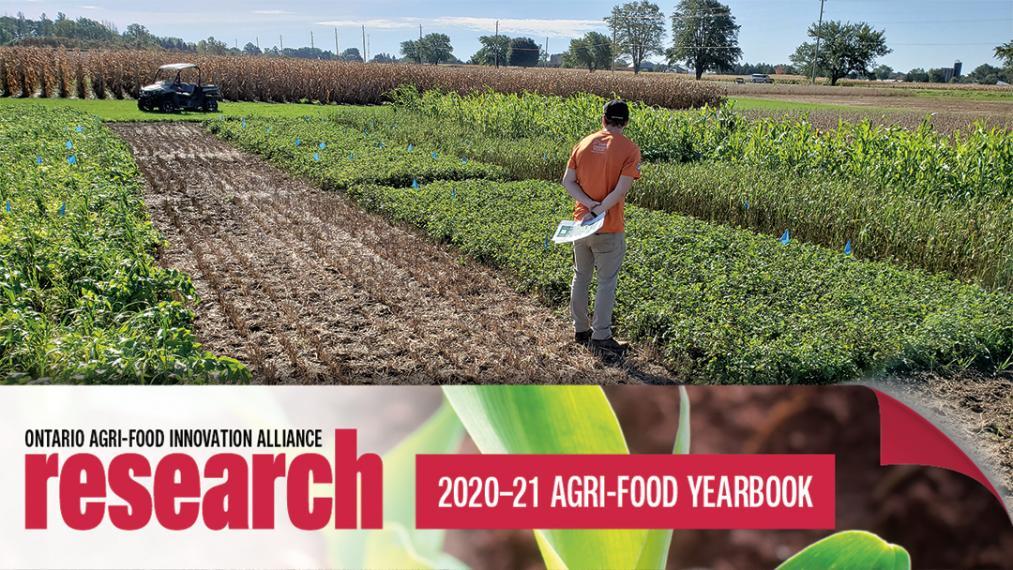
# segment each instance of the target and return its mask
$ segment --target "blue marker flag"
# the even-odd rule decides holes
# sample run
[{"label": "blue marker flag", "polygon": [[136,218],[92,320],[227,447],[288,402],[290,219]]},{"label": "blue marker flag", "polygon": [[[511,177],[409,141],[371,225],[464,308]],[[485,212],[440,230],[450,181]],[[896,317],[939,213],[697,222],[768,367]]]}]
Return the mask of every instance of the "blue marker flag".
[{"label": "blue marker flag", "polygon": [[322,142],[318,144],[319,149],[324,150],[326,147],[326,143]]},{"label": "blue marker flag", "polygon": [[37,155],[36,160],[35,159],[36,164],[40,165],[43,163],[43,159],[42,157]]},{"label": "blue marker flag", "polygon": [[350,152],[348,156],[348,160],[351,161],[355,159],[355,154]]},{"label": "blue marker flag", "polygon": [[71,140],[67,140],[65,144],[65,146],[68,150],[73,149],[74,146],[72,141]]},{"label": "blue marker flag", "polygon": [[456,199],[456,188],[452,188],[451,191],[451,197],[452,199]]},{"label": "blue marker flag", "polygon": [[414,148],[414,146],[413,144],[409,144],[407,147],[407,152],[413,152]]},{"label": "blue marker flag", "polygon": [[464,157],[462,157],[461,160],[461,164],[467,164],[468,162],[468,158]]},{"label": "blue marker flag", "polygon": [[382,141],[378,143],[378,148],[382,148],[381,149],[385,147],[384,143]]},{"label": "blue marker flag", "polygon": [[438,157],[438,153],[435,151],[434,150],[431,154],[431,155],[433,159],[437,159]]},{"label": "blue marker flag", "polygon": [[58,215],[61,217],[65,216],[66,212],[66,204],[64,201],[59,208],[58,211]]},{"label": "blue marker flag", "polygon": [[315,152],[313,154],[313,160],[315,161],[319,161],[320,159],[319,153]]},{"label": "blue marker flag", "polygon": [[748,200],[744,200],[743,205],[745,210],[748,210],[750,206],[750,204]]},{"label": "blue marker flag", "polygon": [[76,165],[78,161],[76,155],[72,155],[67,158],[67,160],[68,164],[72,165]]},{"label": "blue marker flag", "polygon": [[301,144],[301,140],[300,138],[296,138],[295,141],[295,146],[300,146]]},{"label": "blue marker flag", "polygon": [[241,120],[241,128],[245,129],[247,126],[247,122],[245,118]]},{"label": "blue marker flag", "polygon": [[413,178],[412,185],[411,184],[412,189],[419,189],[420,187],[418,182],[417,179]]},{"label": "blue marker flag", "polygon": [[543,152],[543,161],[547,161],[548,159],[548,157],[547,152]]},{"label": "blue marker flag", "polygon": [[11,205],[10,200],[7,200],[5,204],[5,211],[8,213],[10,213],[12,208],[11,209]]},{"label": "blue marker flag", "polygon": [[847,240],[847,241],[844,247],[844,254],[847,255],[851,255],[852,253],[852,247],[851,240]]},{"label": "blue marker flag", "polygon": [[76,125],[75,131],[78,133],[82,133],[83,131],[83,127],[79,125],[77,127]]},{"label": "blue marker flag", "polygon": [[550,239],[551,238],[548,237],[544,238],[543,246],[543,249],[546,250],[550,249]]},{"label": "blue marker flag", "polygon": [[786,229],[781,237],[779,241],[780,241],[782,245],[788,245],[790,241],[790,234],[788,229]]}]

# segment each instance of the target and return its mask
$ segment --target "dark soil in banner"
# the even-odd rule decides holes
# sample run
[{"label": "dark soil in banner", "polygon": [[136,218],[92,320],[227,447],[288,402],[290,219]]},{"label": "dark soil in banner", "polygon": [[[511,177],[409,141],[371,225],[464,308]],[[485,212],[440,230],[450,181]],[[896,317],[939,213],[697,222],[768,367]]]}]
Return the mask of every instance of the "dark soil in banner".
[{"label": "dark soil in banner", "polygon": [[[877,401],[869,389],[848,386],[798,388],[689,386],[692,409],[692,453],[831,453],[837,455],[837,530],[858,529],[871,531],[909,550],[915,568],[1013,568],[1013,529],[1004,509],[986,489],[967,477],[940,469],[903,466],[879,466],[879,418]],[[773,568],[797,551],[832,531],[779,531],[737,530],[729,531],[675,531],[668,568],[731,570]],[[678,417],[678,393],[675,388],[646,386],[606,386],[633,453],[671,453]],[[543,564],[530,531],[456,531],[449,534],[447,550],[476,569],[540,568]]]}]

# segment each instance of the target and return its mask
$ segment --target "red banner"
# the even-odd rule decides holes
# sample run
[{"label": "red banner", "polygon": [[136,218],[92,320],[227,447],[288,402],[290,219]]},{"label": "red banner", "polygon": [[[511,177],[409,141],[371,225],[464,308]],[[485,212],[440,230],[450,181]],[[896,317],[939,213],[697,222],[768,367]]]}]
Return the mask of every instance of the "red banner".
[{"label": "red banner", "polygon": [[419,529],[734,529],[831,529],[835,527],[835,459],[833,455],[476,455],[418,455],[416,463],[416,524]]}]

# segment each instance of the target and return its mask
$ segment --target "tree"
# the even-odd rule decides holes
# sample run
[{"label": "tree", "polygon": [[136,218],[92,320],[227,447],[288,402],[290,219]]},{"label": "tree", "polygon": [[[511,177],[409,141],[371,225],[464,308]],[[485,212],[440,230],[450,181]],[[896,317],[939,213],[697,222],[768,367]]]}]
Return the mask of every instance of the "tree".
[{"label": "tree", "polygon": [[920,68],[912,68],[905,76],[905,82],[929,82],[929,75],[924,69]]},{"label": "tree", "polygon": [[947,81],[946,75],[948,70],[944,68],[933,68],[928,70],[929,81],[935,83],[946,83]]},{"label": "tree", "polygon": [[481,65],[494,65],[498,63],[505,65],[508,61],[507,57],[511,39],[507,36],[482,36],[478,39],[482,47],[473,55],[470,61],[471,63]]},{"label": "tree", "polygon": [[538,64],[541,48],[533,39],[524,37],[517,37],[509,40],[509,49],[507,59],[508,65],[512,66],[527,67],[532,67]]},{"label": "tree", "polygon": [[128,25],[123,35],[125,41],[128,46],[134,48],[142,48],[149,47],[155,44],[154,37],[145,26],[136,23]]},{"label": "tree", "polygon": [[996,58],[1002,60],[1006,69],[1013,71],[1013,39],[1011,41],[996,47],[994,51]]},{"label": "tree", "polygon": [[872,71],[877,80],[883,81],[884,80],[890,79],[894,72],[894,71],[890,66],[884,65],[879,65]]},{"label": "tree", "polygon": [[610,38],[598,32],[588,32],[585,36],[571,40],[569,49],[564,55],[566,67],[586,67],[589,72],[609,67],[612,63],[612,48]]},{"label": "tree", "polygon": [[343,61],[362,62],[364,61],[358,49],[353,47],[354,48],[348,48],[342,51],[342,52],[338,58]]},{"label": "tree", "polygon": [[257,46],[251,42],[248,42],[243,48],[243,52],[247,55],[261,55],[262,53],[261,49]]},{"label": "tree", "polygon": [[662,40],[664,33],[664,16],[658,6],[646,0],[640,0],[627,3],[614,7],[610,16],[604,19],[616,41],[618,54],[630,55],[635,73],[639,73],[641,64],[646,57],[656,53],[661,53],[663,49]]},{"label": "tree", "polygon": [[377,63],[396,63],[397,59],[393,55],[385,53],[379,53],[374,56],[371,61]]},{"label": "tree", "polygon": [[228,51],[227,45],[223,42],[216,40],[212,35],[206,40],[200,40],[197,45],[197,52],[202,55],[225,55]]},{"label": "tree", "polygon": [[811,41],[800,45],[791,57],[793,63],[800,68],[811,70],[814,63],[818,72],[829,77],[833,86],[838,80],[853,71],[861,76],[870,76],[869,67],[874,64],[876,58],[892,52],[886,45],[885,32],[874,30],[868,23],[842,23],[838,21],[827,21],[820,26],[816,24],[810,26],[808,34],[812,39],[820,38],[820,48],[817,60],[815,53],[815,45]]},{"label": "tree", "polygon": [[698,81],[706,69],[717,71],[731,69],[741,57],[741,50],[738,46],[738,33],[740,26],[736,24],[728,6],[721,3],[717,0],[680,0],[672,16],[673,47],[666,52],[670,63],[681,61],[694,68]]},{"label": "tree", "polygon": [[1009,82],[1011,74],[998,67],[987,64],[982,64],[976,68],[966,76],[967,80],[976,83],[990,85],[995,85],[999,80]]},{"label": "tree", "polygon": [[450,39],[447,35],[438,33],[431,33],[417,40],[409,40],[401,43],[401,53],[407,59],[422,63],[437,64],[451,59],[453,49],[450,43]]}]

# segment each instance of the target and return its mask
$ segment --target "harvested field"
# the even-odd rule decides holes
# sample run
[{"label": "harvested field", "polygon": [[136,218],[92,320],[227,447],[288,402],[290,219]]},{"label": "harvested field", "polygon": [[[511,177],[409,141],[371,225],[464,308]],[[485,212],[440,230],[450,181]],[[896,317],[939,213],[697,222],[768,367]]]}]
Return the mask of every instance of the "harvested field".
[{"label": "harvested field", "polygon": [[112,126],[128,143],[147,182],[144,195],[155,225],[168,238],[169,246],[161,252],[160,264],[190,273],[203,300],[193,329],[207,349],[243,360],[258,382],[444,383],[449,382],[575,382],[674,381],[662,368],[635,357],[622,368],[607,366],[572,344],[568,322],[533,299],[517,293],[492,270],[464,261],[418,235],[361,211],[341,195],[318,190],[226,145],[192,124],[121,125]]}]

